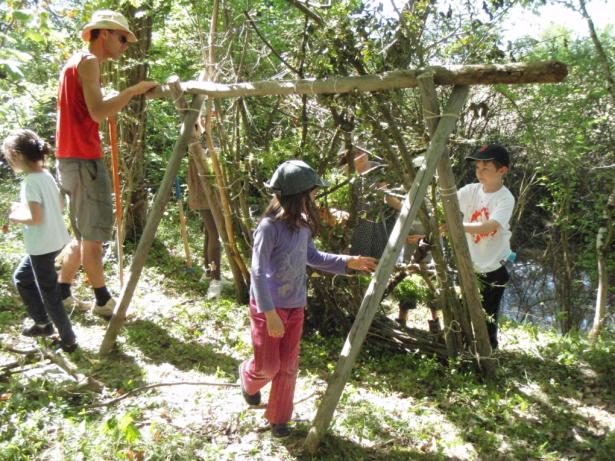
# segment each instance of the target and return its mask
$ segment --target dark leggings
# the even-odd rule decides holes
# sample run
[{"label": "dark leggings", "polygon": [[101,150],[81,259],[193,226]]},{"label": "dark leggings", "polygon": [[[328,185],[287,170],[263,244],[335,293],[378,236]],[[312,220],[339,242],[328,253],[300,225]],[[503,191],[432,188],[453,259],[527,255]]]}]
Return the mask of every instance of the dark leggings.
[{"label": "dark leggings", "polygon": [[205,266],[205,270],[208,277],[215,280],[220,280],[221,272],[220,273],[221,250],[221,246],[218,233],[212,213],[209,209],[202,209],[200,210],[204,225],[204,243],[203,254]]},{"label": "dark leggings", "polygon": [[41,255],[28,255],[24,257],[14,273],[13,279],[30,316],[38,324],[47,324],[50,316],[62,340],[68,343],[74,343],[75,337],[71,323],[64,309],[61,299],[57,275],[54,264],[58,251]]},{"label": "dark leggings", "polygon": [[478,274],[479,284],[483,308],[489,317],[487,320],[487,328],[491,345],[494,349],[498,347],[497,333],[498,329],[497,325],[501,300],[504,292],[505,286],[509,279],[509,275],[505,267],[502,266],[498,269],[488,273]]}]

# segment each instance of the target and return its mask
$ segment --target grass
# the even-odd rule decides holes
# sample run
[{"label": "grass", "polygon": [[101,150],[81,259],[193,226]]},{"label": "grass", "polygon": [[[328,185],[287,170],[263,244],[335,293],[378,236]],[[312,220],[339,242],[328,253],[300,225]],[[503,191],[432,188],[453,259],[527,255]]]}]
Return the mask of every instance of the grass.
[{"label": "grass", "polygon": [[[14,229],[0,241],[0,339],[4,347],[0,354],[0,460],[195,460],[280,460],[440,460],[527,459],[548,460],[575,459],[610,460],[615,452],[615,369],[614,364],[615,338],[611,332],[593,347],[582,336],[564,336],[532,326],[503,322],[497,377],[487,383],[467,364],[445,367],[427,356],[394,354],[367,343],[342,395],[332,426],[316,456],[310,457],[303,449],[303,442],[344,340],[307,331],[303,341],[292,436],[282,441],[272,439],[262,416],[264,409],[250,409],[244,404],[237,386],[185,385],[153,388],[112,404],[105,404],[129,391],[153,383],[186,382],[237,383],[237,365],[251,353],[247,308],[226,297],[214,303],[205,301],[206,286],[199,281],[201,270],[185,271],[181,242],[172,216],[165,217],[130,309],[133,316],[125,325],[116,351],[104,359],[96,354],[107,324],[91,315],[74,313],[72,318],[82,350],[68,357],[83,373],[95,377],[106,386],[101,394],[90,392],[58,368],[34,354],[27,357],[6,351],[8,346],[23,350],[36,348],[36,343],[19,335],[25,314],[9,278],[22,253],[19,231]],[[202,246],[196,223],[192,221],[193,253]],[[113,260],[107,266],[111,289],[118,293]],[[89,291],[79,279],[78,295],[88,297]],[[425,322],[426,313],[418,310],[416,321]],[[18,361],[16,369],[4,367]]]}]

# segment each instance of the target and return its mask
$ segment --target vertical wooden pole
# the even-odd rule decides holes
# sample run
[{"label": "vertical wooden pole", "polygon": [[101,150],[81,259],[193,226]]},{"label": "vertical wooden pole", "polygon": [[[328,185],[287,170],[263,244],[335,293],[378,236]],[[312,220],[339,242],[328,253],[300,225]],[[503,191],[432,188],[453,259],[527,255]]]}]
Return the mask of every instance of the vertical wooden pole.
[{"label": "vertical wooden pole", "polygon": [[[462,222],[455,181],[447,149],[440,159],[437,165],[438,181],[441,199],[443,203],[449,238],[453,248],[466,307],[468,311],[460,313],[461,325],[469,345],[484,373],[488,376],[492,376],[495,371],[495,362],[491,357],[491,349],[480,294],[476,283],[476,279]],[[434,81],[432,72],[425,72],[418,76],[419,86],[421,93],[425,123],[432,137],[436,131],[437,127],[448,113],[440,117]],[[469,318],[473,327],[473,335],[469,327]],[[476,344],[471,341],[474,336]]]},{"label": "vertical wooden pole", "polygon": [[418,172],[412,185],[405,197],[401,211],[375,273],[369,286],[342,350],[336,367],[305,442],[306,449],[311,453],[315,452],[330,423],[342,392],[373,320],[402,246],[423,202],[428,185],[432,181],[438,160],[445,150],[447,141],[455,126],[457,118],[466,100],[469,90],[468,86],[459,86],[454,89],[446,108],[447,117],[439,123],[426,154],[426,162]]}]

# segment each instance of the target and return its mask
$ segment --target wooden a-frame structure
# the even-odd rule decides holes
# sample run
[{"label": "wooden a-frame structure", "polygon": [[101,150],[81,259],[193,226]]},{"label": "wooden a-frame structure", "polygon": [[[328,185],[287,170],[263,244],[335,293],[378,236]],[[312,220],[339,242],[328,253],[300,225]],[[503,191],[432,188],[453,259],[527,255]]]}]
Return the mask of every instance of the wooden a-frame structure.
[{"label": "wooden a-frame structure", "polygon": [[[105,355],[111,351],[121,328],[166,204],[170,199],[172,187],[186,150],[196,162],[200,175],[207,175],[207,167],[198,138],[202,129],[198,119],[207,96],[207,117],[204,129],[218,188],[225,188],[211,135],[211,108],[216,98],[302,94],[332,94],[356,92],[369,92],[416,87],[420,89],[426,126],[431,138],[425,159],[404,199],[402,209],[343,347],[337,364],[306,440],[306,448],[312,453],[316,450],[330,423],[340,397],[377,310],[405,238],[418,214],[428,187],[436,172],[450,237],[459,271],[465,308],[452,320],[460,324],[463,338],[485,374],[492,375],[495,369],[479,295],[463,230],[456,194],[455,183],[447,150],[447,142],[467,98],[470,85],[502,84],[557,83],[565,78],[568,70],[564,64],[552,61],[544,62],[442,67],[389,72],[384,74],[316,80],[271,81],[224,84],[212,82],[214,58],[210,56],[208,69],[199,76],[199,80],[181,83],[175,79],[155,90],[150,97],[168,97],[174,100],[182,118],[181,129],[141,237],[133,257],[128,280],[122,289],[117,307],[108,327],[99,353]],[[221,234],[238,290],[245,289],[247,271],[236,250],[230,227],[230,207],[222,198],[222,212],[212,209],[217,227],[229,231]],[[453,89],[443,113],[439,113],[435,85],[451,85]],[[215,192],[210,184],[202,180],[208,199],[213,199]],[[194,95],[189,104],[183,97],[187,94]]]}]

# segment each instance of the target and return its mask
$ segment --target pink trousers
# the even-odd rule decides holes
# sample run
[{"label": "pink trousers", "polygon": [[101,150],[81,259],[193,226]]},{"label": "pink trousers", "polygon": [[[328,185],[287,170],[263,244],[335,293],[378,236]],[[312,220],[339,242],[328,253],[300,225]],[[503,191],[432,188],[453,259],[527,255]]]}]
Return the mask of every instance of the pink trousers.
[{"label": "pink trousers", "polygon": [[265,418],[272,424],[284,424],[290,421],[292,414],[294,393],[298,368],[298,362],[304,318],[304,308],[275,308],[283,323],[285,330],[284,336],[280,338],[273,338],[268,335],[265,314],[257,312],[255,302],[251,300],[250,310],[251,331],[254,355],[251,359],[244,361],[240,367],[244,386],[247,393],[253,395],[270,382],[272,383]]}]

